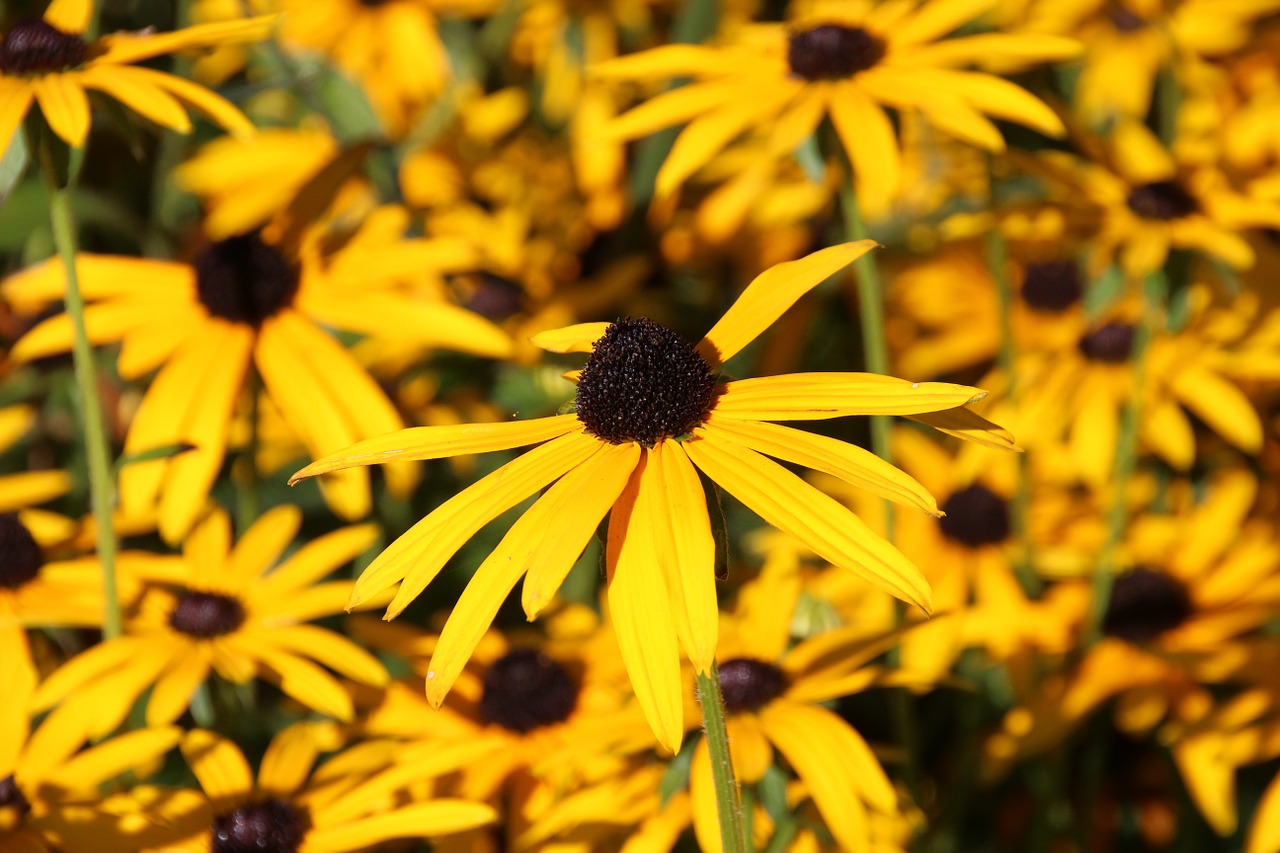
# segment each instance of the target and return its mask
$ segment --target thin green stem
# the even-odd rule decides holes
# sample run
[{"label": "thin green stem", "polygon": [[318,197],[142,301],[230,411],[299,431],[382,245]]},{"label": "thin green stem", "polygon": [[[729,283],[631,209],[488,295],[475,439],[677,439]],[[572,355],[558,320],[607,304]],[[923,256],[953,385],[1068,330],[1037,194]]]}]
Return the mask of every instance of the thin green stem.
[{"label": "thin green stem", "polygon": [[1137,463],[1137,438],[1146,370],[1145,356],[1148,344],[1158,324],[1163,321],[1169,286],[1167,277],[1162,270],[1148,276],[1144,284],[1144,312],[1142,322],[1136,327],[1131,354],[1131,368],[1132,386],[1122,414],[1112,478],[1112,491],[1107,521],[1107,533],[1097,569],[1093,575],[1090,605],[1085,625],[1084,640],[1086,648],[1102,638],[1102,626],[1117,568],[1117,552],[1128,522],[1128,508],[1126,502],[1126,488]]},{"label": "thin green stem", "polygon": [[728,742],[725,708],[720,686],[718,667],[713,663],[709,674],[697,674],[697,695],[702,711],[705,735],[710,754],[717,807],[724,853],[748,853],[748,846],[739,788],[735,779]]},{"label": "thin green stem", "polygon": [[235,467],[236,499],[236,519],[238,529],[242,535],[259,516],[257,461],[259,442],[259,431],[261,380],[255,368],[251,366],[247,383],[249,390],[248,436],[245,446],[240,454]]},{"label": "thin green stem", "polygon": [[73,363],[85,436],[92,511],[95,519],[97,554],[102,570],[104,605],[103,636],[109,640],[122,634],[122,624],[115,572],[117,543],[112,517],[115,487],[109,442],[98,388],[96,371],[85,323],[85,303],[81,293],[75,261],[78,249],[75,224],[71,204],[71,189],[61,185],[47,144],[40,146],[41,162],[49,185],[51,224],[56,247],[66,275],[65,305],[73,327]]}]

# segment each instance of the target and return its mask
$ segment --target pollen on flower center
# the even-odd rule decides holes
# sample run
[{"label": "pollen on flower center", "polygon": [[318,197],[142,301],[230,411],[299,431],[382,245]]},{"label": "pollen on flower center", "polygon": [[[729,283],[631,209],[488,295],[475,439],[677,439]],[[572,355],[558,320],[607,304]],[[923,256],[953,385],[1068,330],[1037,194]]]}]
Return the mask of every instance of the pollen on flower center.
[{"label": "pollen on flower center", "polygon": [[1062,313],[1080,301],[1083,292],[1078,265],[1074,260],[1063,259],[1025,264],[1021,295],[1026,304],[1034,310],[1052,313]]},{"label": "pollen on flower center", "polygon": [[213,593],[190,591],[184,594],[170,615],[169,624],[175,630],[193,637],[205,639],[232,633],[243,623],[245,616],[243,605],[234,597]]},{"label": "pollen on flower center", "polygon": [[291,303],[298,289],[299,279],[297,270],[276,248],[266,244],[256,232],[229,238],[212,244],[199,251],[193,262],[199,300],[211,315],[234,322],[257,326]]},{"label": "pollen on flower center", "polygon": [[303,839],[307,823],[305,815],[290,804],[274,799],[269,799],[262,802],[243,805],[229,813],[218,815],[211,826],[212,842],[211,853],[262,853],[267,850],[276,853],[296,853]]},{"label": "pollen on flower center", "polygon": [[88,49],[86,42],[80,36],[62,32],[43,20],[36,19],[17,24],[4,37],[0,45],[0,72],[13,75],[47,73],[63,71],[79,66],[84,62]]},{"label": "pollen on flower center", "polygon": [[35,579],[43,565],[43,555],[40,547],[30,532],[14,512],[0,513],[0,589],[16,589]]},{"label": "pollen on flower center", "polygon": [[1007,503],[1004,499],[982,484],[974,483],[951,494],[941,508],[945,515],[938,522],[944,537],[971,548],[997,544],[1007,539],[1010,533],[1010,521]]},{"label": "pollen on flower center", "polygon": [[576,401],[578,417],[590,432],[613,445],[633,441],[650,446],[664,438],[686,434],[705,420],[714,396],[715,381],[709,366],[687,341],[679,335],[649,319],[622,319],[612,324],[597,342],[580,375]]},{"label": "pollen on flower center", "polygon": [[1183,624],[1192,614],[1194,609],[1189,592],[1181,581],[1155,568],[1147,566],[1138,566],[1115,578],[1102,625],[1105,634],[1133,643],[1146,643]]},{"label": "pollen on flower center", "polygon": [[832,24],[825,24],[791,34],[788,46],[788,62],[793,73],[807,80],[813,81],[848,78],[859,72],[872,68],[882,60],[887,50],[884,41],[861,28]]},{"label": "pollen on flower center", "polygon": [[727,713],[738,713],[756,710],[782,695],[788,685],[785,674],[778,666],[753,658],[735,658],[719,665],[719,682]]},{"label": "pollen on flower center", "polygon": [[1117,364],[1127,361],[1130,357],[1133,347],[1135,328],[1132,324],[1112,322],[1103,325],[1082,337],[1078,344],[1079,351],[1087,358],[1094,361]]},{"label": "pollen on flower center", "polygon": [[576,708],[579,689],[574,679],[563,666],[535,649],[521,648],[509,652],[489,666],[483,680],[483,691],[478,711],[483,720],[521,734],[566,720]]},{"label": "pollen on flower center", "polygon": [[[11,774],[0,779],[0,829],[13,829],[12,825],[21,820],[31,809],[30,804],[16,784],[15,777]],[[6,812],[17,819],[5,819]]]},{"label": "pollen on flower center", "polygon": [[1198,202],[1177,181],[1165,180],[1136,186],[1130,192],[1127,198],[1127,204],[1134,213],[1145,219],[1166,221],[1183,218],[1197,212],[1199,208]]}]

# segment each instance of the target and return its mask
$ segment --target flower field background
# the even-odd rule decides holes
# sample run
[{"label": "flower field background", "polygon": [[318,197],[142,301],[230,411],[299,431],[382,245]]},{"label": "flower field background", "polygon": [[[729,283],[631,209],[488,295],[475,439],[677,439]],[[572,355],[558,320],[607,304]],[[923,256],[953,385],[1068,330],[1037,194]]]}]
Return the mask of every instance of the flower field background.
[{"label": "flower field background", "polygon": [[476,852],[1280,851],[1280,0],[4,0],[0,19],[0,853],[445,851]]}]

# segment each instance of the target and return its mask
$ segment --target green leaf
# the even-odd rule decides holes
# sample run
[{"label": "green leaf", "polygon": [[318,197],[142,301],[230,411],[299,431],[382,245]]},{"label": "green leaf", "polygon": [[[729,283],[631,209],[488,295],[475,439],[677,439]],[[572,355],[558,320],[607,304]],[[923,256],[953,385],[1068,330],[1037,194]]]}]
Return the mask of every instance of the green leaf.
[{"label": "green leaf", "polygon": [[21,132],[16,132],[0,160],[0,204],[3,204],[11,192],[23,176],[30,162],[30,154],[26,143],[25,134]]},{"label": "green leaf", "polygon": [[1124,276],[1118,266],[1112,264],[1097,278],[1090,283],[1085,292],[1083,302],[1087,316],[1091,321],[1096,319],[1104,310],[1121,296],[1125,288]]},{"label": "green leaf", "polygon": [[664,773],[659,785],[660,804],[664,807],[672,796],[688,787],[693,752],[699,742],[699,738],[689,738],[685,742],[681,750],[672,760]]}]

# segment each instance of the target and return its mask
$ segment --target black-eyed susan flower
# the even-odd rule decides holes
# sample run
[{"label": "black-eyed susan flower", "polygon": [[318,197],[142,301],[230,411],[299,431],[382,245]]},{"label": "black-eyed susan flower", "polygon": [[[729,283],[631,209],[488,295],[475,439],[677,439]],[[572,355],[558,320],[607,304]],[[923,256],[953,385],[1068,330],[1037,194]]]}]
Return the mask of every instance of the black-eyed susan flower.
[{"label": "black-eyed susan flower", "polygon": [[[401,428],[404,422],[381,388],[324,326],[487,356],[503,356],[510,352],[510,339],[490,322],[445,300],[424,295],[444,271],[474,263],[474,249],[456,240],[404,239],[407,213],[390,206],[371,213],[335,252],[325,251],[327,230],[317,227],[306,232],[297,259],[254,231],[205,245],[189,263],[82,254],[77,261],[91,342],[121,342],[119,371],[132,379],[160,368],[132,422],[124,444],[127,455],[185,444],[196,448],[188,453],[126,465],[120,476],[120,503],[128,513],[148,511],[158,504],[159,532],[169,541],[178,541],[202,512],[225,455],[230,424],[251,370],[255,368],[273,402],[313,456],[324,455],[359,439]],[[57,261],[40,264],[10,278],[0,288],[15,304],[32,311],[62,295],[65,275]],[[43,322],[14,347],[14,357],[30,359],[71,348],[71,319],[64,313]],[[321,487],[334,510],[348,520],[367,515],[371,500],[367,475],[355,471]],[[418,482],[416,465],[392,465],[387,470],[389,489],[402,496]],[[419,283],[417,292],[405,292],[405,283]]]},{"label": "black-eyed susan flower", "polygon": [[83,720],[97,737],[118,727],[142,693],[151,687],[145,716],[156,724],[173,722],[186,710],[196,690],[215,672],[236,684],[264,678],[309,708],[346,720],[352,716],[350,697],[322,664],[350,678],[373,685],[386,682],[387,672],[377,660],[344,636],[308,622],[340,611],[352,582],[321,580],[370,546],[376,531],[367,525],[344,528],[313,540],[277,565],[281,554],[294,540],[302,519],[297,508],[283,505],[264,514],[232,548],[230,521],[220,509],[207,515],[185,540],[183,558],[150,569],[154,584],[128,616],[124,635],[93,647],[69,661],[41,685],[33,701],[42,711],[62,702],[53,713],[54,718]]},{"label": "black-eyed susan flower", "polygon": [[157,811],[179,839],[162,846],[147,848],[147,853],[185,853],[262,850],[283,853],[338,853],[370,849],[392,840],[432,838],[491,824],[497,816],[488,805],[458,799],[388,800],[411,782],[429,779],[432,769],[424,765],[417,778],[389,788],[384,784],[377,764],[347,761],[348,752],[338,752],[319,768],[314,767],[321,754],[338,748],[332,729],[322,724],[300,723],[284,729],[273,738],[261,760],[256,779],[246,758],[234,743],[210,731],[198,730],[183,735],[181,748],[205,795],[194,804],[187,797]]},{"label": "black-eyed susan flower", "polygon": [[169,33],[115,33],[88,42],[82,37],[93,9],[92,0],[52,0],[42,18],[18,23],[5,33],[0,44],[0,151],[4,150],[34,101],[55,133],[74,147],[82,146],[90,128],[89,90],[103,93],[157,124],[185,133],[192,128],[185,106],[193,106],[233,133],[250,133],[253,127],[235,106],[210,90],[176,76],[134,64],[154,57],[188,49],[261,40],[268,35],[276,20],[271,17],[257,17],[229,23],[196,26]]},{"label": "black-eyed susan flower", "polygon": [[798,298],[875,245],[865,241],[836,246],[770,269],[755,279],[697,346],[646,318],[580,325],[541,334],[534,342],[554,352],[591,353],[578,379],[574,413],[533,420],[451,427],[425,427],[360,443],[302,469],[292,481],[356,466],[539,445],[446,501],[388,548],[361,576],[351,598],[355,606],[400,581],[386,618],[393,618],[431,582],[454,553],[483,525],[548,485],[477,570],[446,624],[427,673],[427,696],[436,705],[443,700],[512,587],[524,576],[522,603],[530,619],[547,607],[574,562],[607,514],[608,595],[615,632],[636,693],[662,744],[674,750],[683,736],[679,647],[701,673],[709,670],[716,645],[715,546],[701,473],[772,524],[799,537],[825,558],[925,610],[930,609],[930,591],[917,569],[846,509],[770,459],[768,455],[828,471],[888,498],[933,513],[936,503],[915,481],[861,448],[768,422],[822,419],[854,414],[905,414],[978,435],[991,427],[962,408],[985,393],[967,386],[910,382],[875,374],[844,373],[783,375],[718,384],[715,371],[772,323]]},{"label": "black-eyed susan flower", "polygon": [[1064,133],[1060,120],[1049,107],[1021,87],[984,72],[958,69],[997,57],[1012,60],[1022,67],[1075,55],[1081,47],[1073,40],[1055,36],[992,33],[944,38],[981,15],[995,3],[936,0],[921,4],[859,2],[807,3],[788,25],[770,24],[746,29],[736,42],[723,46],[669,45],[599,64],[594,73],[613,79],[660,80],[687,75],[695,82],[655,97],[612,121],[606,131],[619,138],[638,138],[665,127],[688,122],[657,175],[657,194],[670,194],[733,139],[753,127],[772,126],[769,144],[774,156],[785,155],[813,133],[824,116],[829,116],[853,167],[856,191],[867,217],[883,216],[901,185],[900,141],[886,110],[922,113],[932,125],[959,139],[990,151],[1004,150],[1004,138],[988,116],[1016,122],[1053,136]]}]

